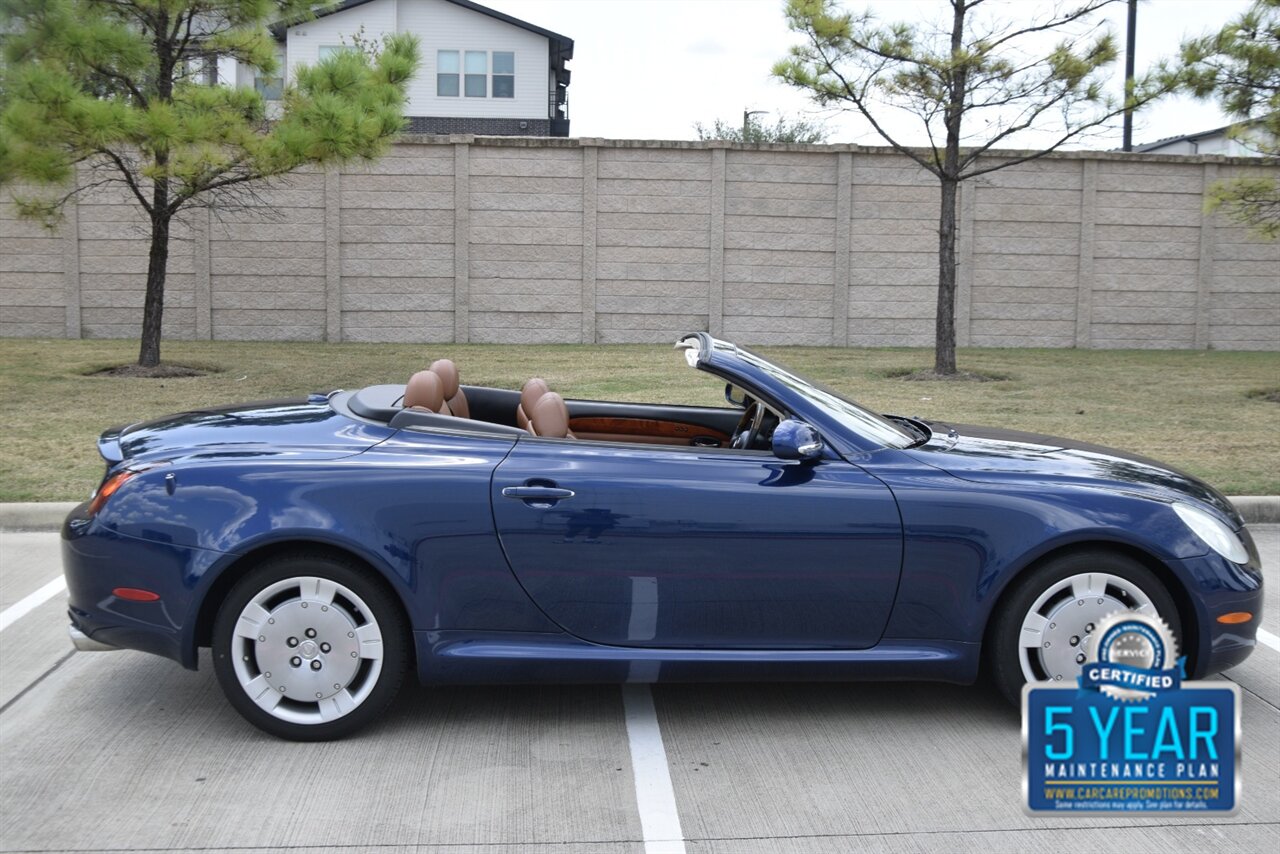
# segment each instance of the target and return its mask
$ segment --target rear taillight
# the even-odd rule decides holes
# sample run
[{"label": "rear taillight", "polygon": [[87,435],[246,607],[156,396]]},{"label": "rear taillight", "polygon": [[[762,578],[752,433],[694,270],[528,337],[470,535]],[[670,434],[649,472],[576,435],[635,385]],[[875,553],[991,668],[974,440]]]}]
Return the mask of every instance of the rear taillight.
[{"label": "rear taillight", "polygon": [[107,477],[92,496],[88,509],[88,516],[94,516],[104,507],[113,494],[121,488],[129,479],[145,471],[166,464],[162,463],[145,464],[123,469]]},{"label": "rear taillight", "polygon": [[107,502],[112,495],[129,479],[139,473],[125,468],[108,477],[93,495],[88,510],[88,515],[92,516],[97,514]]}]

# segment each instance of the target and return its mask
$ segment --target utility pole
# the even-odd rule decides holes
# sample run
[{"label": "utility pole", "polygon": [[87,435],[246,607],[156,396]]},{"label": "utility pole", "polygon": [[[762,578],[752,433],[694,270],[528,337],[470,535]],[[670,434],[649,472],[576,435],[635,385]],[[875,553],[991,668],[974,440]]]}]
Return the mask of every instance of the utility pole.
[{"label": "utility pole", "polygon": [[744,108],[743,115],[742,142],[745,143],[749,141],[750,117],[754,115],[763,114],[769,112],[765,110],[749,110]]},{"label": "utility pole", "polygon": [[1126,152],[1132,151],[1132,138],[1133,110],[1127,103],[1132,91],[1135,68],[1135,52],[1137,9],[1137,0],[1128,0],[1127,41],[1125,68],[1125,92],[1126,106],[1123,119],[1123,133],[1122,150]]}]

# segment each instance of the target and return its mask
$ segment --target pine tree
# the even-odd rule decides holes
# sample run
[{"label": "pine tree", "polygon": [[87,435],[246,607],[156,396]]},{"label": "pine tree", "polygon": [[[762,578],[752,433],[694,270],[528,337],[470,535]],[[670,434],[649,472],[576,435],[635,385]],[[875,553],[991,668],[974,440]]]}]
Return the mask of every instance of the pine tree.
[{"label": "pine tree", "polygon": [[[1240,121],[1229,133],[1244,144],[1255,148],[1269,166],[1280,162],[1280,0],[1256,0],[1245,13],[1222,28],[1218,33],[1184,43],[1181,52],[1180,82],[1198,98],[1217,98],[1226,112]],[[1223,207],[1231,218],[1254,229],[1260,236],[1280,238],[1280,188],[1272,169],[1265,173],[1248,174],[1215,184],[1210,191],[1210,206]]]},{"label": "pine tree", "polygon": [[[880,25],[867,13],[856,15],[840,11],[833,0],[788,0],[785,12],[790,28],[803,38],[774,69],[774,76],[804,91],[820,105],[839,107],[861,116],[888,145],[936,177],[940,185],[938,294],[936,312],[934,374],[955,375],[956,212],[960,182],[1044,156],[1102,127],[1128,107],[1139,108],[1169,90],[1170,84],[1157,74],[1143,77],[1120,100],[1106,96],[1102,73],[1118,55],[1114,37],[1091,21],[1099,10],[1116,0],[1083,0],[1046,9],[1026,3],[1030,18],[1015,24],[980,18],[976,10],[985,0],[951,0],[940,4],[937,26],[905,24]],[[885,121],[894,112],[908,114],[922,123],[929,146],[906,146]],[[998,148],[1025,141],[1027,131],[1041,133],[1039,146],[1004,154]]]},{"label": "pine tree", "polygon": [[305,0],[0,0],[0,33],[4,33],[4,62],[0,77],[0,186],[7,187],[20,214],[52,225],[59,220],[63,206],[88,190],[104,186],[123,187],[146,214],[150,236],[139,364],[147,368],[159,365],[165,283],[174,218],[191,207],[232,204],[262,182],[306,165],[330,165],[379,155],[404,125],[405,85],[418,66],[418,39],[406,34],[390,37],[375,60],[360,51],[342,51],[312,67],[294,66],[279,116],[268,119],[264,98],[253,89],[211,84],[206,77],[220,57],[231,57],[265,75],[277,71],[276,44],[267,27],[277,20],[304,20],[316,5]]}]

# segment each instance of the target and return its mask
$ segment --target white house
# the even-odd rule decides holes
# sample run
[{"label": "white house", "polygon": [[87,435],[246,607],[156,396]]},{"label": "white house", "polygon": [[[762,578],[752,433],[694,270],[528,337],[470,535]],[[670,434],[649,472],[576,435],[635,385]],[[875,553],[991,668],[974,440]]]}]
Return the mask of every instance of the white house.
[{"label": "white house", "polygon": [[1134,146],[1133,151],[1139,152],[1163,154],[1202,155],[1208,154],[1244,157],[1262,155],[1258,149],[1247,144],[1247,138],[1243,141],[1230,135],[1229,131],[1240,126],[1234,124],[1222,127],[1191,134],[1163,139],[1150,143]]},{"label": "white house", "polygon": [[[280,44],[281,66],[288,75],[299,63],[312,64],[330,52],[353,47],[353,37],[373,44],[394,33],[413,32],[421,38],[422,61],[418,74],[409,82],[407,112],[410,133],[470,133],[494,135],[569,136],[567,99],[570,71],[565,67],[573,52],[574,40],[467,0],[347,0],[301,24],[280,23],[271,29]],[[256,86],[271,100],[286,79],[255,79],[251,68],[219,67],[221,81]]]}]

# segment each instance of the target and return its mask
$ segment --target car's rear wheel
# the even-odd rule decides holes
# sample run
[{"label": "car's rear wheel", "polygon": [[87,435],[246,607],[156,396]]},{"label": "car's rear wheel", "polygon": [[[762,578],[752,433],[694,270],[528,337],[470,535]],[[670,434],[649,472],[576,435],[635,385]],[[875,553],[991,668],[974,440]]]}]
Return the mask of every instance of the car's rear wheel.
[{"label": "car's rear wheel", "polygon": [[390,592],[360,569],[335,557],[300,555],[276,558],[254,569],[233,587],[216,616],[213,634],[213,650],[216,675],[232,706],[254,725],[271,734],[292,740],[317,741],[343,737],[363,726],[386,709],[399,690],[408,662],[408,629],[401,611]]},{"label": "car's rear wheel", "polygon": [[1045,562],[1014,584],[996,616],[987,650],[989,670],[997,687],[1013,704],[1020,704],[1022,686],[1028,682],[1072,685],[1093,650],[1096,628],[1102,618],[1117,611],[1130,610],[1161,618],[1172,629],[1175,638],[1181,639],[1181,626],[1175,603],[1163,584],[1146,566],[1122,554],[1100,551],[1073,553]]}]

